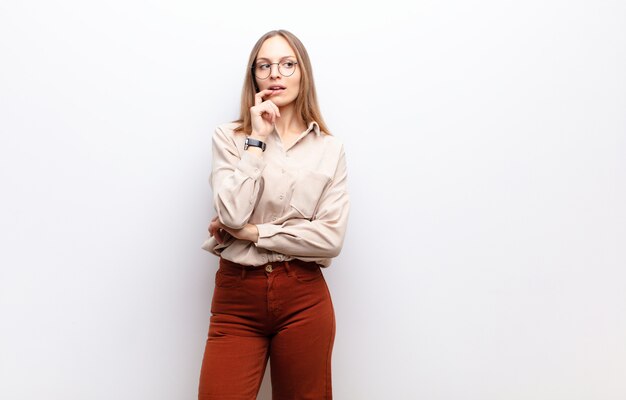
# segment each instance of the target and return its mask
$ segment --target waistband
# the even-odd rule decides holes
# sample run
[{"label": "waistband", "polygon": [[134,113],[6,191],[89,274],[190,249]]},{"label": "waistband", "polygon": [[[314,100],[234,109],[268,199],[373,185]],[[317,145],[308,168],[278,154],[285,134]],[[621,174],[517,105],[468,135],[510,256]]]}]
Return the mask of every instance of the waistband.
[{"label": "waistband", "polygon": [[269,262],[261,265],[253,266],[239,264],[220,257],[219,260],[219,264],[220,268],[234,269],[241,272],[243,278],[247,275],[263,275],[274,272],[285,271],[290,275],[292,271],[292,268],[296,267],[311,269],[320,268],[320,265],[315,262],[308,262],[297,259],[286,261],[281,261]]}]

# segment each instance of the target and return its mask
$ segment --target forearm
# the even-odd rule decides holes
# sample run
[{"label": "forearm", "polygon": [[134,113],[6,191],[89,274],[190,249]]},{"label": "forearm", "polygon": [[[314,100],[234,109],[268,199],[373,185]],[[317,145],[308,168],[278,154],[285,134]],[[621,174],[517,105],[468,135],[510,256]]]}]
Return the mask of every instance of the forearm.
[{"label": "forearm", "polygon": [[211,236],[216,235],[218,239],[218,242],[223,243],[223,238],[220,233],[221,229],[225,231],[237,239],[249,241],[255,243],[258,241],[259,233],[257,225],[251,224],[246,224],[242,229],[236,229],[230,228],[226,226],[220,222],[215,220],[211,223],[209,230]]},{"label": "forearm", "polygon": [[339,255],[343,245],[346,229],[348,213],[347,206],[340,219],[333,221],[296,219],[287,221],[280,225],[270,224],[261,224],[257,225],[258,235],[254,245],[272,251],[294,256],[333,258]]}]

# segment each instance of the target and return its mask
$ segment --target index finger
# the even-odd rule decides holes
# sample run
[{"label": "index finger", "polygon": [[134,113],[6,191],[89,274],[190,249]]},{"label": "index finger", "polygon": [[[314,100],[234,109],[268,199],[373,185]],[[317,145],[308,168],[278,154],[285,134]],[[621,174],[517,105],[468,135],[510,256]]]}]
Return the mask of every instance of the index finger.
[{"label": "index finger", "polygon": [[255,106],[259,105],[263,101],[263,97],[264,97],[274,91],[270,89],[265,89],[255,94]]}]

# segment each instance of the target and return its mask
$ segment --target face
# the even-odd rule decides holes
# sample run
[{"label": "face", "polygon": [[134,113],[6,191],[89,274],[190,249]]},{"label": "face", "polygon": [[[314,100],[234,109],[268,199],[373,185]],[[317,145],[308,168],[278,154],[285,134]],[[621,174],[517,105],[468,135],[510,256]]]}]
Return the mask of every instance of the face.
[{"label": "face", "polygon": [[[274,36],[264,41],[257,55],[255,73],[261,73],[264,68],[266,72],[270,63],[269,70],[271,71],[266,79],[261,79],[255,77],[257,85],[260,91],[267,89],[276,89],[273,93],[268,96],[264,97],[264,100],[270,99],[279,107],[285,106],[293,102],[298,97],[301,75],[300,64],[292,64],[297,61],[296,54],[287,41],[281,36]],[[282,72],[287,74],[292,73],[290,76],[283,76],[279,70],[279,65]],[[257,67],[262,66],[260,71]]]}]

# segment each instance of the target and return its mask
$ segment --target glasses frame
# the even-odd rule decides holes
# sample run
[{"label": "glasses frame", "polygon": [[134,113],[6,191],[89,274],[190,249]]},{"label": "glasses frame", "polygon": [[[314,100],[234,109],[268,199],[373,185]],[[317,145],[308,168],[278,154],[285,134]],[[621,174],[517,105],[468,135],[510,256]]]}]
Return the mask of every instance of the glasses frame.
[{"label": "glasses frame", "polygon": [[[295,73],[297,66],[299,63],[296,61],[280,61],[282,62],[269,63],[265,62],[256,64],[251,66],[251,71],[253,75],[254,76],[258,79],[263,80],[268,79],[271,75],[272,65],[277,65],[277,67],[279,74],[285,77],[287,77],[291,76]],[[256,75],[255,70],[259,64],[269,64],[270,66],[268,75],[264,78],[261,78]],[[295,65],[295,66],[292,73],[288,75],[283,74],[280,67],[280,63],[291,62]]]}]

